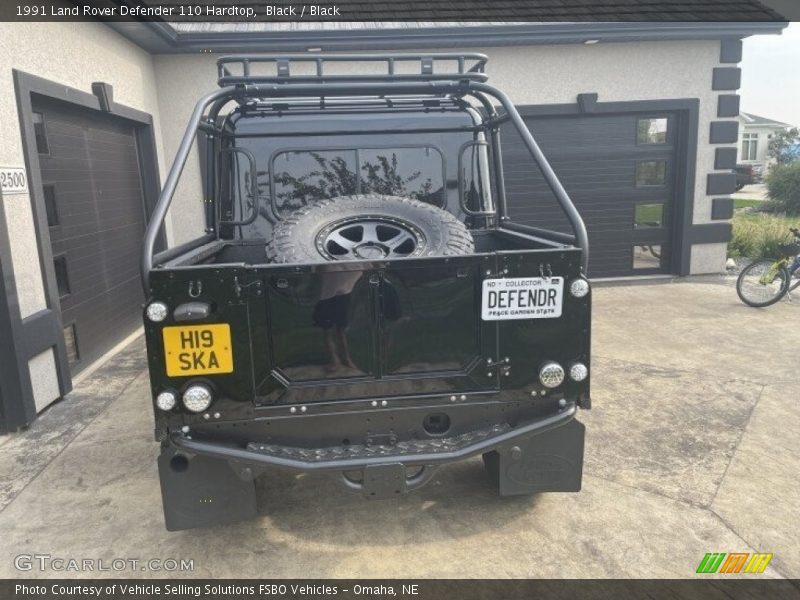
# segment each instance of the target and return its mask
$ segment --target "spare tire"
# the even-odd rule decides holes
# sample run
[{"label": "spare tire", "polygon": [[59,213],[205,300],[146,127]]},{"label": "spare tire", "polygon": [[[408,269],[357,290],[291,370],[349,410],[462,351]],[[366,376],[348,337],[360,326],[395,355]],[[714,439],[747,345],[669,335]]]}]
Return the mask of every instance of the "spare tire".
[{"label": "spare tire", "polygon": [[274,226],[272,239],[267,243],[267,256],[270,261],[282,263],[301,263],[342,260],[376,260],[411,257],[470,254],[475,250],[471,234],[463,224],[447,211],[414,199],[373,194],[362,194],[321,200],[308,204]]}]

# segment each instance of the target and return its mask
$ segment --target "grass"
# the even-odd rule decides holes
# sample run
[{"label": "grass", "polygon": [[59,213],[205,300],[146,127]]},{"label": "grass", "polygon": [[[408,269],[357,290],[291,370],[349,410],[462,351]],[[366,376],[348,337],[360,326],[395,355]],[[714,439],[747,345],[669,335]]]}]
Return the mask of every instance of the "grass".
[{"label": "grass", "polygon": [[733,204],[734,210],[753,207],[760,206],[764,204],[764,200],[750,199],[734,199]]},{"label": "grass", "polygon": [[778,258],[781,254],[778,247],[791,241],[790,227],[800,228],[800,217],[788,217],[779,214],[757,213],[739,213],[734,215],[732,223],[733,229],[732,238],[728,246],[728,255],[732,257],[763,258]]}]

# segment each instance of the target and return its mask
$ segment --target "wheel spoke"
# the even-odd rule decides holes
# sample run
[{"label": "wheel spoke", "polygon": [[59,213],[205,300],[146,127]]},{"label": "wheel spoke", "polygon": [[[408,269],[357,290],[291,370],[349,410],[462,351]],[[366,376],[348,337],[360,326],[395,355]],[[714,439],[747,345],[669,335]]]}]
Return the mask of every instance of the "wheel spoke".
[{"label": "wheel spoke", "polygon": [[361,242],[377,242],[379,241],[377,229],[378,223],[372,222],[365,222],[360,224],[363,230],[362,238]]},{"label": "wheel spoke", "polygon": [[355,242],[346,238],[338,231],[335,231],[328,235],[328,242],[332,242],[336,244],[342,248],[342,249],[346,250],[348,254],[351,254],[354,247],[358,242]]},{"label": "wheel spoke", "polygon": [[410,233],[402,231],[398,231],[398,234],[389,240],[384,242],[392,252],[393,252],[409,240],[414,240],[414,237]]}]

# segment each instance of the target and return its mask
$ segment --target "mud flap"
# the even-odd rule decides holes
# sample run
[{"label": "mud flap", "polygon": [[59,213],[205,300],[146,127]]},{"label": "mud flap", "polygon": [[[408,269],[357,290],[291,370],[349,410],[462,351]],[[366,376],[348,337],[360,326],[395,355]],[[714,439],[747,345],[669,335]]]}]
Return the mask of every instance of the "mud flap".
[{"label": "mud flap", "polygon": [[226,461],[200,456],[189,458],[176,453],[171,449],[165,449],[158,458],[158,465],[166,529],[173,531],[227,524],[255,517],[257,513],[255,487],[253,479],[242,479]]},{"label": "mud flap", "polygon": [[498,483],[500,495],[504,496],[528,494],[543,492],[576,492],[581,490],[585,426],[573,418],[567,424],[538,435],[516,440],[514,443],[484,455],[484,461],[488,472]]}]

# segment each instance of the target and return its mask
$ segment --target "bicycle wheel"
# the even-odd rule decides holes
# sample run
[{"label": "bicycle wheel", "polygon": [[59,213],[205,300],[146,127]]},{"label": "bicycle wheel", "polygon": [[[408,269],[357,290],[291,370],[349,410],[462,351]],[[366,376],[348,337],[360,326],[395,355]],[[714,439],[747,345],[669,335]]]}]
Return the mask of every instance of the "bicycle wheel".
[{"label": "bicycle wheel", "polygon": [[788,290],[790,283],[790,277],[788,271],[785,267],[777,267],[774,260],[760,260],[749,265],[739,275],[736,287],[739,298],[746,304],[753,307],[764,307],[772,305],[781,299]]}]

